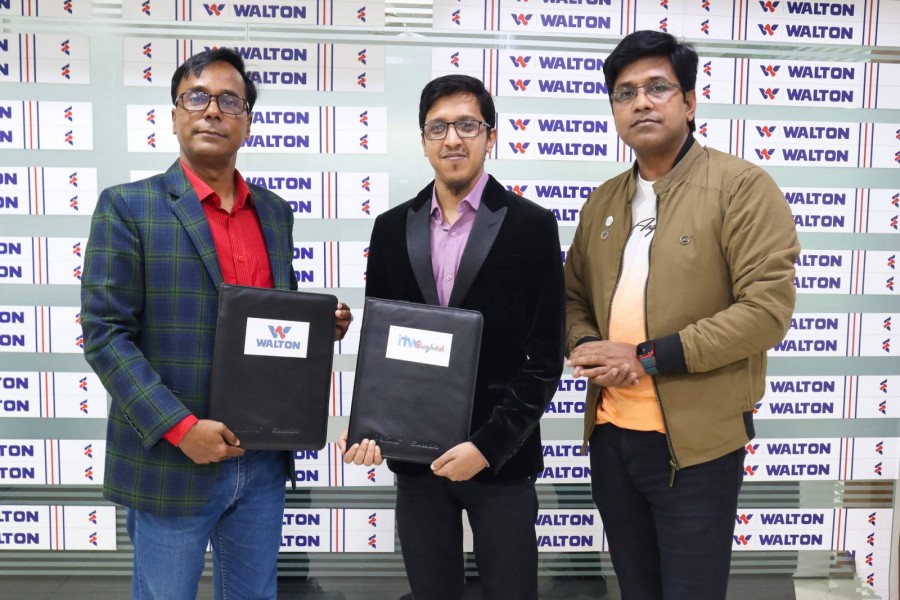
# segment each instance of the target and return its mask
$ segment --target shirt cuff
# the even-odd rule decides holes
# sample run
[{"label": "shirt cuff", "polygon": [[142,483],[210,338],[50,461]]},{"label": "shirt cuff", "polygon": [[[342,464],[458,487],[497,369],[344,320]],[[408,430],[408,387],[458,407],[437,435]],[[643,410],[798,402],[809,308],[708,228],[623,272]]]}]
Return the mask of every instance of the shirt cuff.
[{"label": "shirt cuff", "polygon": [[195,415],[191,414],[183,418],[183,419],[166,433],[162,437],[174,446],[179,446],[183,438],[186,434],[199,420]]}]

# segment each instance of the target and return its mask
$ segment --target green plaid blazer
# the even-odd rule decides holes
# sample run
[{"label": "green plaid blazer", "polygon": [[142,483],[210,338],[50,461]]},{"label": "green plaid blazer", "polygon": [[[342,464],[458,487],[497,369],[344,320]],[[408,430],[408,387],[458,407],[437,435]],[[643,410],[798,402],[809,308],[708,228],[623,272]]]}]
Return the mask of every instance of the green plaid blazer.
[{"label": "green plaid blazer", "polygon": [[[197,465],[161,437],[191,412],[199,418],[207,417],[210,371],[217,313],[218,287],[223,280],[212,236],[200,201],[177,160],[164,174],[103,190],[93,216],[84,264],[81,293],[85,357],[112,397],[108,422],[104,486],[105,498],[132,508],[164,516],[194,515],[206,501],[219,465]],[[293,214],[285,201],[265,189],[249,185],[266,244],[276,289],[297,289],[293,265]]]}]

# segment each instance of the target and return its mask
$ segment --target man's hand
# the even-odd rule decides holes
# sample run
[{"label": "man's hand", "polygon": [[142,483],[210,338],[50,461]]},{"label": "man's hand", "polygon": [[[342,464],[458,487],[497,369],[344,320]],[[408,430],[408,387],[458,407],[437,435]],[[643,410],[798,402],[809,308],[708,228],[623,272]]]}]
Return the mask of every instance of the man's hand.
[{"label": "man's hand", "polygon": [[487,467],[485,459],[479,450],[470,442],[463,442],[448,450],[431,464],[431,468],[435,475],[448,478],[453,481],[467,481]]},{"label": "man's hand", "polygon": [[627,343],[604,341],[594,341],[582,344],[574,348],[568,357],[567,364],[573,367],[573,378],[586,377],[595,385],[606,387],[621,387],[633,385],[637,385],[640,377],[646,374],[639,360],[637,360],[635,346]]},{"label": "man's hand", "polygon": [[335,333],[334,337],[335,341],[339,341],[343,339],[349,329],[350,324],[353,320],[353,316],[350,307],[343,303],[338,303],[335,315],[337,319],[335,329]]},{"label": "man's hand", "polygon": [[374,440],[363,439],[361,443],[353,444],[349,449],[347,448],[348,434],[348,430],[346,427],[340,435],[337,443],[342,454],[345,463],[351,463],[368,466],[383,464],[383,459],[380,448]]},{"label": "man's hand", "polygon": [[206,464],[220,462],[232,458],[241,456],[245,454],[245,450],[239,447],[240,441],[224,424],[218,421],[203,419],[197,422],[184,436],[178,446],[184,454],[197,464]]}]

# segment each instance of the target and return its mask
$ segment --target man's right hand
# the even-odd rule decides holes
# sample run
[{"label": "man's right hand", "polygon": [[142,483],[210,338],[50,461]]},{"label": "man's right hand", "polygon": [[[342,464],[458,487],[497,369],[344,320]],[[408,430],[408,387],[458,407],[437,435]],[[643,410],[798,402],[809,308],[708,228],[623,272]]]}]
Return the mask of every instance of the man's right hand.
[{"label": "man's right hand", "polygon": [[340,435],[337,443],[342,454],[345,463],[351,463],[368,466],[383,464],[383,459],[380,448],[374,440],[363,439],[361,443],[354,444],[347,449],[348,435],[348,430],[346,427]]},{"label": "man's right hand", "polygon": [[197,464],[206,464],[220,462],[232,458],[241,456],[245,454],[245,450],[239,447],[240,441],[222,422],[205,419],[201,419],[184,435],[178,447],[193,461]]}]

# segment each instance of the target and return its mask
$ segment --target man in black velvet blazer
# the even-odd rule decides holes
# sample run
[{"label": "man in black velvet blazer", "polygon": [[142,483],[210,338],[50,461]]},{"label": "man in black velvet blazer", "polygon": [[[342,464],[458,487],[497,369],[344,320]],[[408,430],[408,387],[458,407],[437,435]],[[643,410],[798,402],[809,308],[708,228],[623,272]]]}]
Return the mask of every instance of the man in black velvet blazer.
[{"label": "man in black velvet blazer", "polygon": [[[484,322],[470,437],[428,465],[389,460],[389,466],[397,475],[397,520],[402,552],[414,598],[418,600],[460,600],[465,582],[461,513],[466,509],[473,534],[475,555],[484,598],[519,600],[537,599],[537,556],[534,526],[538,508],[534,484],[537,473],[543,468],[539,421],[555,392],[563,365],[564,337],[564,289],[557,224],[552,212],[514,194],[484,172],[484,163],[497,138],[493,100],[479,80],[463,75],[449,75],[430,82],[422,92],[419,114],[423,149],[435,171],[435,180],[412,199],[377,217],[372,234],[367,268],[366,296],[470,309],[483,313]],[[381,462],[380,450],[372,440],[346,448],[346,432],[340,441],[346,463],[369,464]]]}]

